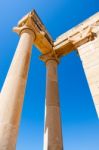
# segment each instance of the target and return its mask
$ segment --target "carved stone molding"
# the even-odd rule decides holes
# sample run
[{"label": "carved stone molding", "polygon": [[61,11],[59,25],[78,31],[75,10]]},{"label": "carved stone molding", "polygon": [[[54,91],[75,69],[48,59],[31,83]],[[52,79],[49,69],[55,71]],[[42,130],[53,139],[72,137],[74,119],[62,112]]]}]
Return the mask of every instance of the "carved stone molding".
[{"label": "carved stone molding", "polygon": [[60,57],[65,55],[74,50],[78,48],[76,47],[78,47],[86,43],[95,39],[99,34],[99,13],[96,13],[96,14],[86,20],[82,23],[75,27],[63,34],[58,37],[54,43],[54,48],[53,48],[58,56]]},{"label": "carved stone molding", "polygon": [[33,11],[32,11],[29,13],[19,21],[17,27],[16,26],[13,30],[19,34],[21,34],[21,33],[24,29],[28,29],[32,30],[35,34],[35,43],[34,43],[36,46],[41,52],[42,53],[44,54],[49,52],[52,51],[53,43],[53,41],[50,35],[47,31],[45,27],[35,11],[34,9]]},{"label": "carved stone molding", "polygon": [[44,54],[40,56],[40,60],[41,60],[46,63],[49,61],[47,60],[55,60],[58,64],[59,62],[59,58],[55,52],[56,51],[52,51],[52,52],[45,54]]}]

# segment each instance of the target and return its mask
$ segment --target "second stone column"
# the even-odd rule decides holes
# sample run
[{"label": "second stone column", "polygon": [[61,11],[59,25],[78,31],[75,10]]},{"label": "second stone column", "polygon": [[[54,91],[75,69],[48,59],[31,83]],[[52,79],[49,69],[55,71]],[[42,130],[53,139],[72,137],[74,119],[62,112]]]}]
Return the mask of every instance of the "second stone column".
[{"label": "second stone column", "polygon": [[45,123],[44,140],[44,150],[63,150],[62,132],[61,125],[60,108],[59,95],[58,90],[58,86],[57,71],[58,59],[55,54],[47,54],[42,56],[41,55],[41,59],[46,63],[47,74],[46,75],[46,97],[45,114]]}]

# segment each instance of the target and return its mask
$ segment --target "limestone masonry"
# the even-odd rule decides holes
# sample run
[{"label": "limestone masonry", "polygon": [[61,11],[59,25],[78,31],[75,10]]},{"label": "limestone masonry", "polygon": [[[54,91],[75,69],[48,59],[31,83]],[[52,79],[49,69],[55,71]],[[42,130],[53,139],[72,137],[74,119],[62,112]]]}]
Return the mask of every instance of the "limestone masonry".
[{"label": "limestone masonry", "polygon": [[16,143],[20,121],[26,85],[31,56],[32,45],[35,45],[39,49],[42,54],[40,58],[46,65],[46,71],[47,69],[46,78],[46,96],[45,115],[45,119],[44,142],[44,150],[63,150],[62,128],[61,123],[60,103],[59,96],[58,85],[57,68],[61,57],[66,55],[74,50],[78,51],[79,55],[81,59],[84,70],[89,86],[92,96],[98,117],[99,117],[99,13],[97,13],[79,25],[59,36],[55,41],[53,40],[35,11],[34,10],[21,19],[18,23],[17,27],[13,27],[13,31],[20,35],[20,39],[17,47],[11,64],[6,78],[0,94],[0,150],[16,150]]}]

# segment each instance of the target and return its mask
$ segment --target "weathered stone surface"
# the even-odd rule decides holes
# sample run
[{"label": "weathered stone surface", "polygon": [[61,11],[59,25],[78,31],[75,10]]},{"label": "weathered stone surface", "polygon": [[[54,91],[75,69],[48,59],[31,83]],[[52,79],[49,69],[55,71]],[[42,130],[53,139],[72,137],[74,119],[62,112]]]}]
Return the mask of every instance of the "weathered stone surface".
[{"label": "weathered stone surface", "polygon": [[46,99],[45,116],[45,123],[44,140],[44,150],[63,150],[62,132],[61,125],[60,108],[59,98],[58,87],[57,71],[57,67],[58,59],[54,56],[56,55],[50,54],[46,54],[48,55],[43,55],[42,59],[46,62],[47,75],[46,76]]},{"label": "weathered stone surface", "polygon": [[[65,33],[64,33],[58,37],[54,43],[54,49],[56,53],[59,57],[67,55],[69,53],[78,47],[85,44],[86,43],[87,43],[92,40],[93,40],[96,35],[97,32],[99,32],[99,29],[98,30],[97,26],[99,27],[99,12],[97,13],[83,22],[77,26],[71,29]],[[90,46],[90,43],[89,44]]]},{"label": "weathered stone surface", "polygon": [[9,70],[3,86],[0,96],[0,150],[15,150],[17,135],[20,119],[22,108],[25,90],[29,66],[31,56],[31,52],[33,41],[35,37],[32,32],[28,29],[27,29],[22,32],[19,43],[17,48],[13,59]]},{"label": "weathered stone surface", "polygon": [[1,122],[0,125],[0,149],[3,150],[16,150],[16,141],[15,137],[17,137],[17,127],[13,126],[13,125],[6,122]]},{"label": "weathered stone surface", "polygon": [[97,35],[96,39],[90,42],[85,44],[78,48],[78,50],[82,63],[86,76],[89,86],[93,99],[96,109],[98,115],[99,117],[99,38]]}]

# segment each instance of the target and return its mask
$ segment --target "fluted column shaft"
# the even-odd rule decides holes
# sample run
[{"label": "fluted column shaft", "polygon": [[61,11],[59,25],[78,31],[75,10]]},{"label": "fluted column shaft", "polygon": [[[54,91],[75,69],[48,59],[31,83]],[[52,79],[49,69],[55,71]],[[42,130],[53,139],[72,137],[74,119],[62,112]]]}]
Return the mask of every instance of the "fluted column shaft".
[{"label": "fluted column shaft", "polygon": [[48,59],[46,63],[47,74],[46,77],[46,98],[45,115],[45,125],[44,142],[44,150],[63,150],[62,135],[61,123],[60,112],[59,95],[58,91],[58,87],[57,70],[57,64],[58,64],[56,59],[55,58],[53,59]]},{"label": "fluted column shaft", "polygon": [[17,48],[13,59],[9,70],[3,87],[1,92],[0,99],[0,150],[15,150],[16,144],[17,135],[19,123],[20,121],[20,117],[22,109],[23,101],[24,97],[25,89],[27,78],[29,66],[31,55],[31,51],[33,42],[35,37],[33,32],[32,31],[28,29],[24,29],[22,33],[21,34],[20,40]]}]

